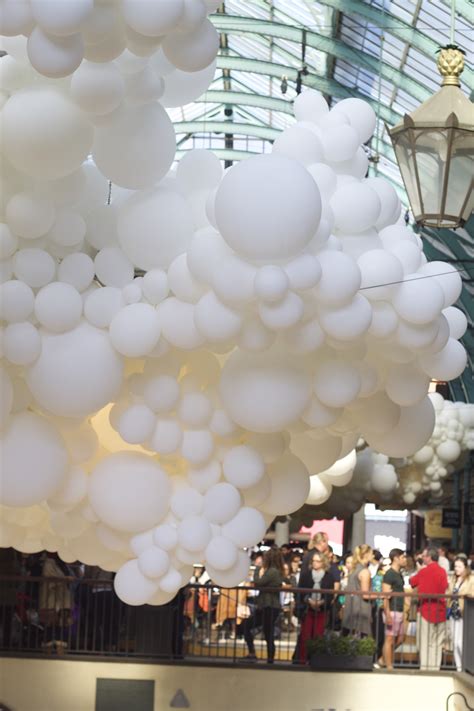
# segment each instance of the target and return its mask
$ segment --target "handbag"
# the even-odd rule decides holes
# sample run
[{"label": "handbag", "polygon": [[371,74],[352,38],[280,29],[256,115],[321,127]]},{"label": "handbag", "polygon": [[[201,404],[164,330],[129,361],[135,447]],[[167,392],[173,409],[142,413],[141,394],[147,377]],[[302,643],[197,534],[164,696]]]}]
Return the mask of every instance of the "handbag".
[{"label": "handbag", "polygon": [[237,618],[244,619],[248,619],[251,615],[250,607],[248,605],[244,604],[238,604],[237,607]]}]

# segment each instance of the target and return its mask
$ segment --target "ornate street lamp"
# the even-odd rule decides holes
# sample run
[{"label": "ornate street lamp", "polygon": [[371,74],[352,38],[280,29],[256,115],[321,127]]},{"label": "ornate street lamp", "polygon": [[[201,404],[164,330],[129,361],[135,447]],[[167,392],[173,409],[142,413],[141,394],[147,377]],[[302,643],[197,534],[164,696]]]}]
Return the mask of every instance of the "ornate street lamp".
[{"label": "ornate street lamp", "polygon": [[474,208],[474,104],[461,92],[459,77],[464,67],[464,52],[454,45],[450,44],[440,50],[437,66],[443,78],[440,90],[410,114],[406,114],[400,124],[389,130],[396,157],[415,219],[418,224],[433,227],[448,227],[452,229],[464,225]]}]

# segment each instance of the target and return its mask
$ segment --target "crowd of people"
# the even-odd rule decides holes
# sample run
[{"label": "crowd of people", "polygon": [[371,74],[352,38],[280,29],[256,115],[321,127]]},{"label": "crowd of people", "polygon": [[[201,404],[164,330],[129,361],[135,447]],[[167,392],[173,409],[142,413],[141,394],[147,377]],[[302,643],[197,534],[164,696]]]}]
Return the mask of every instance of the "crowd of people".
[{"label": "crowd of people", "polygon": [[[317,532],[311,540],[306,552],[285,546],[254,554],[249,579],[237,590],[216,590],[217,597],[214,627],[221,628],[231,624],[231,638],[240,632],[248,647],[247,661],[257,661],[254,639],[256,631],[262,634],[266,644],[268,662],[273,664],[275,656],[275,638],[281,638],[282,630],[292,630],[296,639],[292,663],[303,664],[308,663],[307,640],[330,634],[358,637],[371,637],[375,640],[376,655],[375,668],[394,669],[395,652],[407,637],[415,637],[420,669],[440,670],[443,650],[450,651],[457,669],[462,669],[462,651],[464,596],[474,596],[474,576],[471,572],[472,561],[463,553],[458,554],[444,547],[428,547],[413,554],[398,548],[392,549],[387,558],[367,544],[360,545],[340,558],[335,555],[324,532]],[[192,582],[205,583],[212,591],[212,582],[201,567]],[[212,620],[212,595],[210,591],[206,608],[207,620]]]},{"label": "crowd of people", "polygon": [[[296,664],[308,664],[307,641],[326,636],[373,638],[375,645],[375,667],[393,669],[396,652],[408,637],[415,637],[420,668],[435,670],[441,667],[443,650],[450,650],[457,670],[462,669],[463,621],[465,596],[474,596],[474,575],[471,571],[472,559],[445,548],[428,547],[413,554],[394,547],[387,558],[366,543],[340,557],[335,555],[325,532],[318,532],[310,540],[306,551],[288,545],[257,550],[251,554],[248,577],[239,587],[228,589],[215,586],[203,566],[196,566],[189,585],[180,592],[176,608],[180,617],[177,628],[184,641],[200,639],[201,645],[222,639],[244,640],[247,650],[246,662],[257,662],[256,636],[265,640],[268,664],[275,662],[276,642],[285,635],[286,645],[292,644],[292,661]],[[78,626],[85,647],[90,646],[90,634],[101,638],[101,649],[112,652],[118,647],[119,619],[115,611],[121,606],[113,591],[113,574],[78,564],[69,566],[52,553],[14,558],[15,567],[6,572],[37,580],[27,586],[27,595],[21,584],[4,588],[0,596],[0,634],[3,647],[15,637],[15,624],[26,622],[41,628],[41,647],[64,651],[71,636],[71,626]],[[79,594],[81,580],[87,580],[86,593]]]}]

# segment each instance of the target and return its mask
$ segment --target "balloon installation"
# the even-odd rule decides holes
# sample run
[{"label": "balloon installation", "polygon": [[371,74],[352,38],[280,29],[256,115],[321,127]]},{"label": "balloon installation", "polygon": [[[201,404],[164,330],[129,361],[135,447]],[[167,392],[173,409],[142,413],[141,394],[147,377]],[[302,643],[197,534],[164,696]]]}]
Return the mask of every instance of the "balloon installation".
[{"label": "balloon installation", "polygon": [[219,38],[207,16],[219,4],[214,0],[124,0],[120,3],[89,0],[0,0],[4,56],[0,59],[2,159],[0,247],[2,346],[2,447],[0,544],[26,552],[56,551],[65,562],[79,560],[114,572],[118,597],[131,605],[166,603],[189,579],[193,561],[203,561],[216,585],[233,586],[244,580],[249,566],[245,548],[258,543],[275,516],[298,510],[308,498],[311,474],[320,473],[351,452],[360,437],[388,457],[412,456],[430,439],[435,411],[427,395],[430,378],[455,379],[466,366],[466,353],[458,341],[466,326],[461,312],[453,306],[461,291],[461,279],[454,269],[443,263],[426,263],[420,238],[399,223],[400,204],[394,189],[381,178],[365,178],[368,162],[363,147],[375,128],[375,112],[360,99],[344,99],[330,110],[321,95],[309,90],[294,101],[296,122],[276,140],[271,153],[252,157],[223,172],[219,159],[209,151],[191,151],[174,167],[175,133],[165,109],[198,99],[212,81]]}]

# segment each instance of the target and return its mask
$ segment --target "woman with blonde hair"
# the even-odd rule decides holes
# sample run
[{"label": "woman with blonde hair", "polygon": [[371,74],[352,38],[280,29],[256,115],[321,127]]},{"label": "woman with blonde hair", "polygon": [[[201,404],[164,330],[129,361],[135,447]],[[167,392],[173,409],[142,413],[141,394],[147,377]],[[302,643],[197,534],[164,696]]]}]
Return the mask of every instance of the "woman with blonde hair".
[{"label": "woman with blonde hair", "polygon": [[351,634],[359,636],[369,636],[371,633],[371,621],[372,617],[370,600],[371,582],[370,574],[368,567],[373,555],[373,550],[367,543],[356,547],[353,553],[352,569],[348,577],[347,586],[345,592],[345,604],[343,614],[342,626],[344,634]]},{"label": "woman with blonde hair", "polygon": [[[307,571],[302,571],[298,587],[303,588],[312,588],[313,592],[303,596],[304,611],[302,619],[301,629],[294,657],[295,662],[303,663],[307,662],[306,641],[319,636],[323,636],[331,604],[334,599],[332,595],[320,591],[334,590],[334,579],[330,571],[330,562],[328,556],[314,549],[311,561],[311,568]],[[302,595],[297,595],[301,599]]]},{"label": "woman with blonde hair", "polygon": [[[457,671],[462,671],[463,629],[463,622],[464,602],[464,598],[451,598],[451,603],[447,612],[447,618],[451,627],[451,635],[455,662]],[[457,556],[454,562],[454,574],[449,583],[448,594],[474,596],[474,577],[467,563],[467,559],[462,556]]]}]

